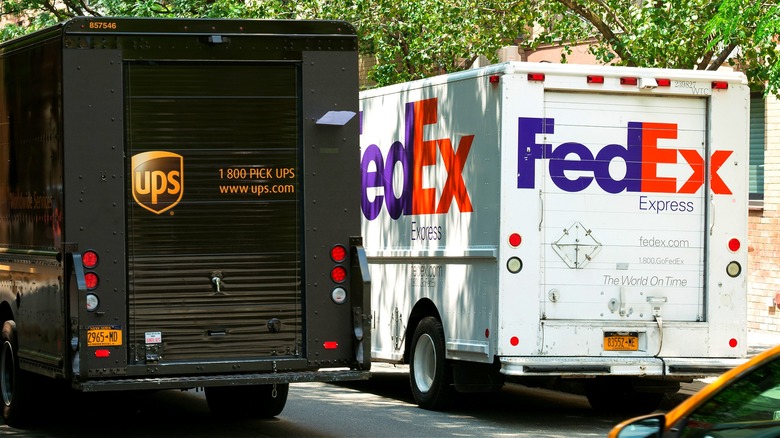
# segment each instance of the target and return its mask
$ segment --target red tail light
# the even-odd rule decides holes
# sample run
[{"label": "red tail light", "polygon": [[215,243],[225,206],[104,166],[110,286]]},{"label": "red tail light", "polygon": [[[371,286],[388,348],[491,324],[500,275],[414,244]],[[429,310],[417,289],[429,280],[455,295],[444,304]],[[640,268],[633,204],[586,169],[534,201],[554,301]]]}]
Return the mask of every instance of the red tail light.
[{"label": "red tail light", "polygon": [[332,269],[331,274],[331,279],[336,283],[340,283],[344,282],[347,276],[347,272],[345,268],[342,266],[336,266]]},{"label": "red tail light", "polygon": [[98,263],[99,258],[96,252],[92,250],[88,250],[83,253],[81,258],[83,266],[88,269],[92,269],[96,267]]},{"label": "red tail light", "polygon": [[342,245],[337,245],[332,248],[330,252],[330,256],[333,261],[337,263],[343,263],[346,259],[347,253],[346,248]]},{"label": "red tail light", "polygon": [[85,281],[87,289],[90,290],[96,289],[99,283],[99,278],[97,274],[93,272],[87,272],[84,276]]}]

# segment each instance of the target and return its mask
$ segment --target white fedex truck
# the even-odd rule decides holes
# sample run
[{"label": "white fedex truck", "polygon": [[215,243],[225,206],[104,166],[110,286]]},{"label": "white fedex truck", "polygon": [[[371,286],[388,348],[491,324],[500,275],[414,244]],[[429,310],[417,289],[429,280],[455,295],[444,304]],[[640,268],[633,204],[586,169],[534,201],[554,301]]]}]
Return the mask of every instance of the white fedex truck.
[{"label": "white fedex truck", "polygon": [[482,391],[500,388],[508,377],[527,384],[575,378],[595,409],[644,411],[656,409],[664,393],[678,391],[680,382],[719,374],[745,360],[746,348],[748,117],[749,91],[743,74],[671,70],[513,62],[361,92],[362,229],[372,281],[372,360],[410,364],[411,389],[418,405],[431,409],[445,408],[454,392]]}]

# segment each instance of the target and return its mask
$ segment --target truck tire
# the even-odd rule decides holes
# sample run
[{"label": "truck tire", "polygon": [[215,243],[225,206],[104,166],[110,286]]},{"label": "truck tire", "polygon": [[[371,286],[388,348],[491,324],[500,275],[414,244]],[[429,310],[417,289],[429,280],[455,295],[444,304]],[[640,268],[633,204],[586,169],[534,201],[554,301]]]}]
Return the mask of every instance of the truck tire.
[{"label": "truck tire", "polygon": [[417,404],[424,409],[435,410],[441,410],[450,406],[456,392],[453,383],[452,365],[445,359],[445,344],[443,328],[441,322],[433,317],[427,317],[422,319],[415,330],[411,346],[410,369],[410,380],[412,393]]},{"label": "truck tire", "polygon": [[206,400],[210,410],[213,414],[226,417],[263,419],[275,417],[281,413],[286,405],[289,389],[289,384],[275,384],[227,387],[205,387]]},{"label": "truck tire", "polygon": [[32,395],[28,387],[31,382],[31,375],[19,369],[18,344],[16,326],[15,321],[6,321],[2,327],[2,347],[0,347],[0,391],[2,395],[3,409],[3,416],[5,423],[11,426],[23,425],[30,417],[32,407],[29,402]]},{"label": "truck tire", "polygon": [[629,415],[641,415],[650,413],[658,409],[663,398],[663,393],[653,392],[639,392],[634,389],[630,379],[617,377],[610,378],[596,378],[586,381],[584,385],[585,394],[592,408],[597,411],[607,413],[617,413]]}]

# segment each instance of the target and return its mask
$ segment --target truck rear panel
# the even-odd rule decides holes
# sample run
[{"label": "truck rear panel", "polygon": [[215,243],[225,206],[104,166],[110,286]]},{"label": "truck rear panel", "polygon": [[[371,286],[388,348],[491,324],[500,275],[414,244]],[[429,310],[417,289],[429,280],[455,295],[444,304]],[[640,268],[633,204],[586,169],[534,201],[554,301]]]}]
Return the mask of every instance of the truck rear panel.
[{"label": "truck rear panel", "polygon": [[[49,199],[46,208],[55,237],[44,243],[7,241],[6,246],[46,252],[52,273],[24,280],[25,284],[52,284],[49,298],[28,289],[19,312],[2,315],[17,320],[22,368],[70,379],[82,390],[139,389],[362,379],[368,378],[368,358],[361,354],[362,309],[367,305],[368,279],[360,269],[359,194],[357,172],[344,170],[357,148],[357,74],[357,42],[352,27],[342,22],[239,20],[171,20],[79,18],[5,46],[3,62],[37,64],[46,53],[56,62],[43,76],[46,102],[29,92],[17,94],[11,117],[22,117],[26,108],[41,108],[53,115],[35,122],[50,128],[48,166],[55,169],[43,188],[11,187],[11,191]],[[13,170],[25,165],[13,156],[22,148],[14,143],[18,130],[7,135]],[[344,117],[338,122],[324,122],[329,111]],[[11,276],[20,280],[20,268],[12,268]]]},{"label": "truck rear panel", "polygon": [[373,357],[380,360],[408,361],[409,340],[422,314],[440,319],[446,340],[446,357],[456,361],[490,364],[500,360],[503,374],[581,377],[586,375],[673,376],[680,378],[716,374],[744,360],[746,331],[747,201],[747,87],[741,74],[588,66],[510,63],[362,92],[363,229],[374,285],[375,335]]}]

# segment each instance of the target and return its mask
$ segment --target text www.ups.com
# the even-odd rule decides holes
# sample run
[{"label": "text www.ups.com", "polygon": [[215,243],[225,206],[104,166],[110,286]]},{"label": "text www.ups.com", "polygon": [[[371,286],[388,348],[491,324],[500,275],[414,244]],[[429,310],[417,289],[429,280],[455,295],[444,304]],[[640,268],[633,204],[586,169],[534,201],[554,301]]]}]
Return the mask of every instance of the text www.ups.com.
[{"label": "text www.ups.com", "polygon": [[295,192],[295,186],[291,184],[282,184],[280,185],[220,185],[219,188],[221,194],[255,194],[259,196],[267,194],[287,194]]}]

